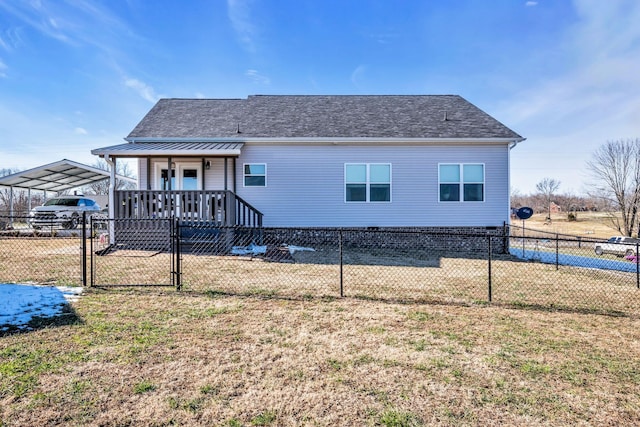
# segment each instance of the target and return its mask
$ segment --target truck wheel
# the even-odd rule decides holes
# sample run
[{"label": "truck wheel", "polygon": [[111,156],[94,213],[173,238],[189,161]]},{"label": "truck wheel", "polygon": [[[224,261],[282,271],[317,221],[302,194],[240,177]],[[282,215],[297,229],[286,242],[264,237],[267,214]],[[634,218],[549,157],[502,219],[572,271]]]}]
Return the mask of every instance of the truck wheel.
[{"label": "truck wheel", "polygon": [[78,222],[78,218],[74,216],[75,217],[71,217],[70,221],[64,224],[64,228],[67,229],[73,229],[77,228]]},{"label": "truck wheel", "polygon": [[630,257],[628,256],[633,256],[635,254],[633,250],[631,249],[627,249],[626,253],[625,251],[625,256]]},{"label": "truck wheel", "polygon": [[601,246],[597,246],[596,248],[595,246],[595,254],[599,256],[601,256],[603,254],[603,250]]}]

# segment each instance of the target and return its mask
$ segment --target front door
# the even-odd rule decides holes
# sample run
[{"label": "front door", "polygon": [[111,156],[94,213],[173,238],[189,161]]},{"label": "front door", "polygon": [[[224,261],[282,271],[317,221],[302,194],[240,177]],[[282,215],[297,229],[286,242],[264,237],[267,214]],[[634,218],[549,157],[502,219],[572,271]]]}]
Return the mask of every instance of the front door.
[{"label": "front door", "polygon": [[[201,181],[202,167],[200,163],[175,162],[171,170],[171,190],[201,190],[202,188]],[[156,183],[157,189],[164,190],[169,190],[169,174],[165,164],[156,163]]]}]

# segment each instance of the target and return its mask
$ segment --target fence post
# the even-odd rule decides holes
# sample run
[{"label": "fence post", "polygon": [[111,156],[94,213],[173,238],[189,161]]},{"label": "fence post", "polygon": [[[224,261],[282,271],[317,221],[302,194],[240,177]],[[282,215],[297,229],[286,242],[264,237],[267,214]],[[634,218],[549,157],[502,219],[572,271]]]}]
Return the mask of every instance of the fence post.
[{"label": "fence post", "polygon": [[[92,237],[90,240],[90,262],[91,260],[90,267],[91,265],[90,272],[90,283],[89,287],[93,287],[95,284],[95,271],[96,265],[95,267],[96,260],[95,262],[94,244],[94,240]],[[94,221],[92,217],[90,220],[92,231],[94,228]],[[109,221],[111,220],[107,219],[106,226],[108,227],[110,226]]]},{"label": "fence post", "polygon": [[510,246],[509,236],[510,232],[508,224],[505,220],[503,223],[503,254],[508,254],[509,252],[509,244]]},{"label": "fence post", "polygon": [[556,233],[556,269],[557,271],[559,267],[558,266],[560,263],[559,256],[560,258],[560,238],[558,235],[558,233]]},{"label": "fence post", "polygon": [[181,290],[181,253],[180,228],[180,224],[179,219],[173,218],[172,224],[175,235],[174,240],[174,248],[175,266],[174,277],[176,290],[179,291]]},{"label": "fence post", "polygon": [[488,301],[492,303],[492,248],[491,235],[489,235],[488,238]]},{"label": "fence post", "polygon": [[638,246],[640,246],[640,243],[636,242],[636,288],[640,290],[640,255],[638,252]]},{"label": "fence post", "polygon": [[87,236],[86,230],[87,226],[87,218],[86,211],[82,211],[82,233],[81,242],[82,276],[81,280],[83,288],[87,286],[87,262],[86,258],[87,254],[87,246],[86,242]]},{"label": "fence post", "polygon": [[339,264],[340,262],[339,271],[340,295],[340,297],[344,297],[343,282],[343,230],[339,228]]}]

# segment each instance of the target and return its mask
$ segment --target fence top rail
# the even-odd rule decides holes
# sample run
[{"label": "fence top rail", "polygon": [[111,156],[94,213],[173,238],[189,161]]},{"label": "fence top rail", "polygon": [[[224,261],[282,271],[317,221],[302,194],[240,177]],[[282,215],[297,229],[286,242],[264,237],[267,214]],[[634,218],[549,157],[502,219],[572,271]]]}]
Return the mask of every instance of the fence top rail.
[{"label": "fence top rail", "polygon": [[[595,243],[600,242],[607,241],[607,238],[601,238],[584,236],[580,236],[568,234],[552,232],[547,230],[542,230],[518,226],[516,225],[509,225],[509,227],[512,231],[511,233],[511,237],[522,238],[522,235],[518,236],[518,233],[522,234],[522,230],[528,233],[535,234],[540,234],[546,236],[546,238],[555,240],[556,238],[561,239]],[[525,238],[545,238],[540,236],[525,236]],[[512,230],[519,230],[515,232]]]}]

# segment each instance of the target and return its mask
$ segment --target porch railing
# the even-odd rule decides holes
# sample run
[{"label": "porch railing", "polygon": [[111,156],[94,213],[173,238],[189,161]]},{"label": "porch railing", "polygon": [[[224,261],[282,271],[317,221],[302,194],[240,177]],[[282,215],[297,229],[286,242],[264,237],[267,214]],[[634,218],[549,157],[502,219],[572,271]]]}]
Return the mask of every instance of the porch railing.
[{"label": "porch railing", "polygon": [[115,218],[145,219],[150,218],[176,218],[181,221],[201,221],[212,222],[226,226],[233,226],[262,227],[262,220],[263,214],[243,199],[231,191],[219,190],[174,190],[170,191],[148,190],[117,190],[115,194]]}]

